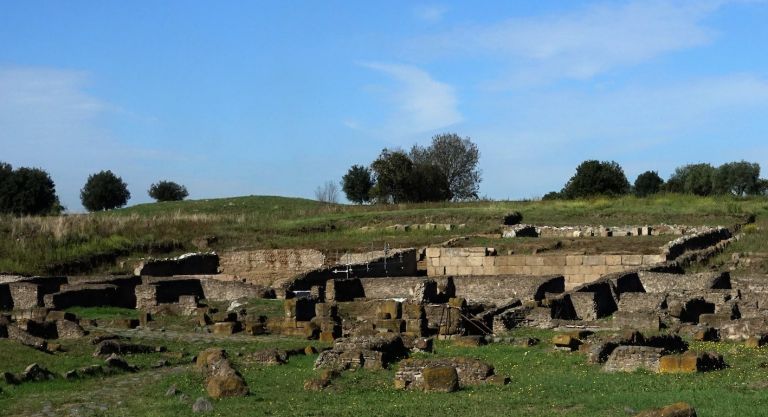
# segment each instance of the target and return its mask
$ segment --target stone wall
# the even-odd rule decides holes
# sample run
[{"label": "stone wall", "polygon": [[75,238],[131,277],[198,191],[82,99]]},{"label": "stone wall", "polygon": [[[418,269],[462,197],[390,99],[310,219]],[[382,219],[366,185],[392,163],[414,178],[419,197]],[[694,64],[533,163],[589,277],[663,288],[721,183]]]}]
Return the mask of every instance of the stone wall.
[{"label": "stone wall", "polygon": [[299,275],[323,267],[326,263],[326,256],[318,250],[310,250],[277,249],[273,250],[258,250],[225,252],[220,255],[220,266],[223,274],[235,275],[251,283],[266,286],[272,286],[273,282],[279,279]]},{"label": "stone wall", "polygon": [[659,293],[685,290],[690,291],[731,288],[730,275],[726,273],[711,272],[694,274],[678,274],[660,273],[645,271],[640,271],[638,275],[646,293]]},{"label": "stone wall", "polygon": [[563,276],[534,276],[506,275],[504,276],[461,276],[453,277],[454,296],[473,302],[487,302],[496,303],[512,299],[529,300],[542,300],[546,293],[559,293],[564,291],[565,283]]},{"label": "stone wall", "polygon": [[218,273],[219,265],[219,256],[214,253],[189,253],[174,258],[160,259],[150,259],[142,261],[135,270],[134,274],[138,276],[163,276],[186,275],[213,274]]},{"label": "stone wall", "polygon": [[399,298],[410,299],[421,301],[425,298],[431,299],[430,295],[436,295],[436,282],[422,277],[393,277],[391,278],[366,278],[360,279],[364,294],[366,298],[379,299]]},{"label": "stone wall", "polygon": [[650,266],[666,261],[665,257],[661,255],[617,254],[588,255],[568,254],[520,255],[498,256],[491,248],[427,248],[427,276],[465,276],[512,275],[542,276],[547,275],[561,275],[565,277],[566,287],[571,288],[582,283],[591,282],[606,274],[635,270],[642,267]]},{"label": "stone wall", "polygon": [[388,257],[372,259],[363,263],[344,265],[337,265],[314,270],[285,282],[286,290],[309,290],[314,286],[325,286],[326,282],[333,279],[358,278],[411,277],[417,275],[417,250],[412,248],[392,250]]},{"label": "stone wall", "polygon": [[675,260],[686,252],[700,250],[713,246],[720,242],[731,238],[731,232],[726,228],[722,227],[718,227],[704,230],[694,234],[683,236],[670,242],[663,247],[663,254],[667,260]]},{"label": "stone wall", "polygon": [[44,295],[44,305],[48,308],[60,310],[75,306],[89,307],[98,306],[113,306],[129,308],[135,307],[135,298],[121,299],[118,286],[107,284],[90,284],[78,286],[69,286],[61,291],[51,294]]}]

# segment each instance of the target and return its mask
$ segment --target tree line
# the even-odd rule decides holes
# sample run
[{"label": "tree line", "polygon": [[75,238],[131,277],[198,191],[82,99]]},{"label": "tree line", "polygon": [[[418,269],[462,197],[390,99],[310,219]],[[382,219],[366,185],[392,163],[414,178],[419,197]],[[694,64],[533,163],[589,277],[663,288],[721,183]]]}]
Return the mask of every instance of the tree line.
[{"label": "tree line", "polygon": [[[369,166],[353,165],[343,177],[341,183],[342,189],[349,201],[359,204],[371,202],[376,203],[396,203],[478,199],[481,171],[477,168],[480,153],[478,147],[468,137],[463,138],[454,133],[435,135],[428,147],[414,145],[409,152],[399,149],[383,149],[379,155]],[[327,184],[322,190],[328,189]]]},{"label": "tree line", "polygon": [[[22,167],[14,169],[9,163],[0,162],[0,214],[23,215],[52,215],[59,214],[65,210],[56,193],[55,184],[48,173],[42,169]],[[107,169],[90,175],[80,192],[81,203],[89,211],[96,211],[107,210],[122,207],[126,205],[131,196],[126,183],[121,178]],[[188,196],[187,188],[172,181],[160,181],[149,186],[148,194],[157,201],[175,201],[182,200]]]},{"label": "tree line", "polygon": [[549,192],[542,199],[571,199],[598,196],[617,196],[631,194],[641,197],[652,195],[661,192],[667,192],[703,196],[722,195],[743,196],[768,194],[768,180],[760,178],[760,164],[743,161],[729,162],[716,167],[706,163],[688,164],[677,168],[666,182],[659,176],[658,171],[645,171],[635,179],[634,184],[630,184],[621,166],[614,161],[586,160],[576,168],[576,172],[559,192]]}]

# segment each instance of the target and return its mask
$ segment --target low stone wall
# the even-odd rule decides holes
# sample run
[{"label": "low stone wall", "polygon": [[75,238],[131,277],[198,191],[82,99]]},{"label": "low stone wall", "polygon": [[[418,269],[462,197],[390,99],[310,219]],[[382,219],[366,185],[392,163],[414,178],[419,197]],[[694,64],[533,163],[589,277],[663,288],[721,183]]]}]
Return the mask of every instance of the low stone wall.
[{"label": "low stone wall", "polygon": [[135,296],[128,299],[121,299],[120,294],[119,287],[115,285],[105,284],[90,284],[81,286],[71,286],[63,290],[53,294],[48,294],[44,296],[44,301],[45,307],[60,310],[75,306],[87,307],[102,306],[113,306],[131,308],[135,307]]},{"label": "low stone wall", "polygon": [[498,256],[492,249],[484,248],[426,248],[427,276],[465,276],[514,275],[536,276],[553,275],[561,275],[565,277],[566,286],[571,288],[582,283],[591,282],[606,274],[623,272],[654,265],[666,261],[665,256],[659,255],[620,254],[586,255],[569,254],[515,255]]},{"label": "low stone wall", "polygon": [[546,293],[559,293],[565,290],[565,282],[563,276],[533,276],[507,275],[505,276],[461,276],[453,277],[454,296],[473,302],[487,302],[496,303],[512,299],[529,300],[542,300]]},{"label": "low stone wall", "polygon": [[662,249],[666,260],[675,260],[686,252],[700,250],[713,246],[720,242],[731,238],[732,236],[729,230],[723,227],[707,229],[694,234],[683,236],[668,243]]},{"label": "low stone wall", "polygon": [[237,281],[229,281],[216,279],[215,276],[199,277],[202,286],[203,294],[205,299],[215,301],[229,301],[241,298],[275,298],[274,291],[266,287],[246,283]]},{"label": "low stone wall", "polygon": [[[426,298],[431,299],[430,295],[436,295],[436,282],[422,277],[395,277],[393,278],[366,278],[360,279],[360,281],[365,297],[372,299],[381,299],[398,298],[424,300],[426,291]],[[433,291],[428,291],[429,287]]]},{"label": "low stone wall", "polygon": [[163,259],[151,259],[143,261],[134,271],[134,275],[141,276],[163,276],[186,275],[215,274],[219,272],[219,256],[214,253],[190,253],[173,258]]},{"label": "low stone wall", "polygon": [[411,277],[417,275],[417,250],[412,248],[394,250],[385,258],[371,259],[362,263],[343,265],[337,265],[323,268],[309,272],[284,283],[288,290],[309,290],[314,286],[325,286],[326,282],[333,279],[358,278]]},{"label": "low stone wall", "polygon": [[259,250],[224,252],[220,256],[220,267],[223,274],[235,275],[245,280],[249,283],[266,286],[271,286],[275,280],[298,275],[326,266],[326,256],[317,250],[274,249],[276,250]]},{"label": "low stone wall", "polygon": [[727,273],[718,273],[678,274],[660,273],[645,271],[640,271],[638,275],[646,293],[660,293],[672,291],[680,291],[684,290],[691,291],[717,289],[726,289],[731,288],[730,275]]}]

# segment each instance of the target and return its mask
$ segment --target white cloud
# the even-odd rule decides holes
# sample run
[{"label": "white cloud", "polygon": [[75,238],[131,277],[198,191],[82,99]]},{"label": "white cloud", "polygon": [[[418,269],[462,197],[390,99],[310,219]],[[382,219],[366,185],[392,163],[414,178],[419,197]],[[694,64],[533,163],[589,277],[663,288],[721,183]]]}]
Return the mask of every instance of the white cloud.
[{"label": "white cloud", "polygon": [[387,75],[397,82],[395,87],[388,90],[386,98],[392,102],[395,108],[390,117],[387,129],[391,133],[397,135],[404,135],[429,131],[446,127],[462,121],[462,116],[458,109],[458,100],[452,86],[434,79],[425,71],[416,67],[407,65],[378,63],[364,63],[363,66],[380,72]]},{"label": "white cloud", "polygon": [[723,3],[718,1],[683,1],[645,0],[622,3],[607,3],[588,6],[570,13],[511,19],[492,24],[461,27],[445,33],[418,39],[412,45],[420,55],[434,54],[451,57],[456,54],[483,55],[507,61],[510,68],[512,82],[521,83],[562,78],[587,79],[616,68],[640,63],[665,53],[703,45],[713,38],[714,32],[703,25],[702,21]]},{"label": "white cloud", "polygon": [[435,23],[440,21],[448,10],[448,8],[440,5],[421,5],[423,6],[418,6],[413,9],[413,14],[419,19],[425,21],[429,23]]}]

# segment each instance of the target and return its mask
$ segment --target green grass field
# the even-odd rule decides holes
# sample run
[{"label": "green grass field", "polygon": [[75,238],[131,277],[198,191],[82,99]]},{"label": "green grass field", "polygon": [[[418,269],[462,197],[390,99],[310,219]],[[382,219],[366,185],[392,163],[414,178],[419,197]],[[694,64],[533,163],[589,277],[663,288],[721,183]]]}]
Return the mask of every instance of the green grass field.
[{"label": "green grass field", "polygon": [[[0,218],[0,272],[30,274],[105,272],[127,272],[114,266],[116,261],[154,255],[161,256],[195,250],[192,241],[205,236],[215,236],[219,239],[211,248],[215,250],[287,248],[313,248],[329,253],[349,251],[355,252],[381,248],[386,242],[392,247],[425,246],[463,235],[497,233],[504,214],[514,211],[522,212],[525,223],[544,225],[599,225],[610,226],[652,224],[717,225],[728,226],[742,222],[751,213],[760,219],[768,210],[768,200],[761,198],[699,197],[683,195],[659,195],[643,199],[632,197],[561,201],[439,203],[359,206],[347,205],[329,205],[306,199],[259,196],[147,204],[102,213],[53,217]],[[465,224],[464,229],[398,232],[385,230],[386,225],[424,223]],[[372,227],[374,231],[360,231],[363,226]]]},{"label": "green grass field", "polygon": [[[716,351],[723,354],[730,368],[715,372],[691,374],[651,374],[646,372],[611,374],[603,372],[598,365],[587,364],[581,354],[553,351],[547,342],[554,333],[540,330],[521,330],[512,335],[541,337],[543,344],[528,348],[504,344],[493,344],[477,348],[454,347],[448,342],[437,342],[436,355],[441,357],[470,356],[493,363],[497,374],[511,377],[511,384],[504,386],[473,386],[451,394],[398,391],[392,385],[396,364],[384,371],[347,371],[322,393],[303,390],[303,381],[318,374],[311,368],[316,355],[291,357],[286,365],[270,367],[250,364],[239,355],[268,347],[303,348],[309,342],[298,339],[270,336],[223,338],[211,341],[187,341],[179,337],[136,337],[135,341],[166,346],[170,352],[182,352],[182,359],[171,359],[171,366],[160,370],[148,370],[151,364],[169,356],[162,353],[126,356],[128,361],[143,368],[141,372],[73,381],[59,380],[10,386],[1,383],[0,406],[4,416],[29,416],[38,414],[47,407],[58,415],[71,415],[73,409],[86,416],[192,416],[191,404],[198,397],[205,396],[202,377],[189,363],[190,357],[206,347],[217,346],[226,348],[251,389],[248,397],[214,401],[214,416],[430,416],[459,415],[484,416],[621,416],[647,408],[684,400],[695,406],[699,416],[762,416],[768,403],[768,349],[748,349],[736,343],[692,343],[694,351]],[[100,362],[90,355],[92,345],[66,344],[68,352],[55,355],[42,354],[6,340],[0,340],[0,370],[19,372],[29,363],[36,362],[57,372]],[[185,397],[164,395],[170,386],[176,386]]]}]

